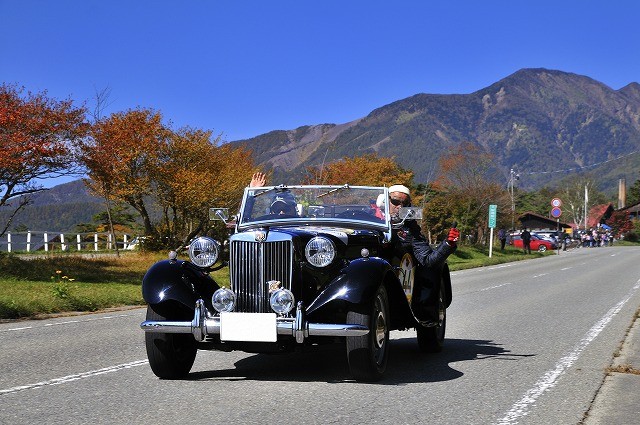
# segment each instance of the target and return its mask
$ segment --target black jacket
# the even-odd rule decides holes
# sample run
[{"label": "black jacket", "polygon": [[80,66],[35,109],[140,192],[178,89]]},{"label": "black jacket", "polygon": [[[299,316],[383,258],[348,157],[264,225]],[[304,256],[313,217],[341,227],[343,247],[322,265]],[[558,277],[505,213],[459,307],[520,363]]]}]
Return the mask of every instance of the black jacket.
[{"label": "black jacket", "polygon": [[446,240],[440,243],[434,250],[422,234],[419,225],[414,221],[406,221],[402,228],[393,231],[392,242],[397,249],[410,250],[420,265],[428,268],[443,264],[447,257],[456,250],[456,246],[449,245]]}]

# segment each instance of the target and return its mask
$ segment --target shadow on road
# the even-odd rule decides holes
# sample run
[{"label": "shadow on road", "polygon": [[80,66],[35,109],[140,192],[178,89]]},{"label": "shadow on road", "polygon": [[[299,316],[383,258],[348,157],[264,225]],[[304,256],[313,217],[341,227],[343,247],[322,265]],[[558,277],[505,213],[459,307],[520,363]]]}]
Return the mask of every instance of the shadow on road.
[{"label": "shadow on road", "polygon": [[[283,354],[258,354],[236,361],[234,369],[227,369],[195,372],[190,374],[186,380],[248,380],[271,381],[324,382],[333,383],[354,382],[349,373],[344,344],[336,344],[310,348],[300,352]],[[393,385],[422,382],[438,382],[452,380],[460,377],[464,374],[450,365],[464,361],[485,361],[494,359],[516,361],[521,358],[534,356],[536,354],[514,354],[492,341],[485,340],[447,339],[442,353],[428,354],[420,352],[415,338],[392,339],[390,357],[384,379],[374,384],[381,385]]]}]

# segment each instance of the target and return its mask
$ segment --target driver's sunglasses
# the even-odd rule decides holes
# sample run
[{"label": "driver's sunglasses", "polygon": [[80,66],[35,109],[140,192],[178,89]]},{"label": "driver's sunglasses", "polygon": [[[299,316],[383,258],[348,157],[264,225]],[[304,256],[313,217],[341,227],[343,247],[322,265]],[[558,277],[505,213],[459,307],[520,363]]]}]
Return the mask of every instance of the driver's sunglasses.
[{"label": "driver's sunglasses", "polygon": [[389,197],[391,204],[393,204],[395,206],[406,206],[402,200],[396,199]]}]

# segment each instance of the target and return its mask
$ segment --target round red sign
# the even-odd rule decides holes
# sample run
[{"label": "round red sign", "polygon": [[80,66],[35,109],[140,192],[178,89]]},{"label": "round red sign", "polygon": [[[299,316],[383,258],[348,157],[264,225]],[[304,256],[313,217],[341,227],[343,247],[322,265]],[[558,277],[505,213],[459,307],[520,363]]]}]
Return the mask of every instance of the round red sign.
[{"label": "round red sign", "polygon": [[562,212],[560,208],[559,207],[555,207],[551,209],[551,215],[555,218],[557,218],[561,216]]}]

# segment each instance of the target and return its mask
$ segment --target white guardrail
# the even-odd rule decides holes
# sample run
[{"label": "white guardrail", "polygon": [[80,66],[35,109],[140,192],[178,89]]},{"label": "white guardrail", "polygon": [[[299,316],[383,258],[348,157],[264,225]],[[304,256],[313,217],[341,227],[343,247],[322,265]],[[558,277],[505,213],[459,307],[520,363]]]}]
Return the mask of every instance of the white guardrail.
[{"label": "white guardrail", "polygon": [[103,232],[83,233],[67,233],[40,231],[28,231],[26,232],[7,232],[0,240],[0,251],[13,252],[25,252],[74,251],[94,251],[111,250],[115,249],[116,242],[119,249],[132,249],[135,244],[135,238],[131,239],[129,235],[125,234],[116,234],[115,244],[110,233]]}]

